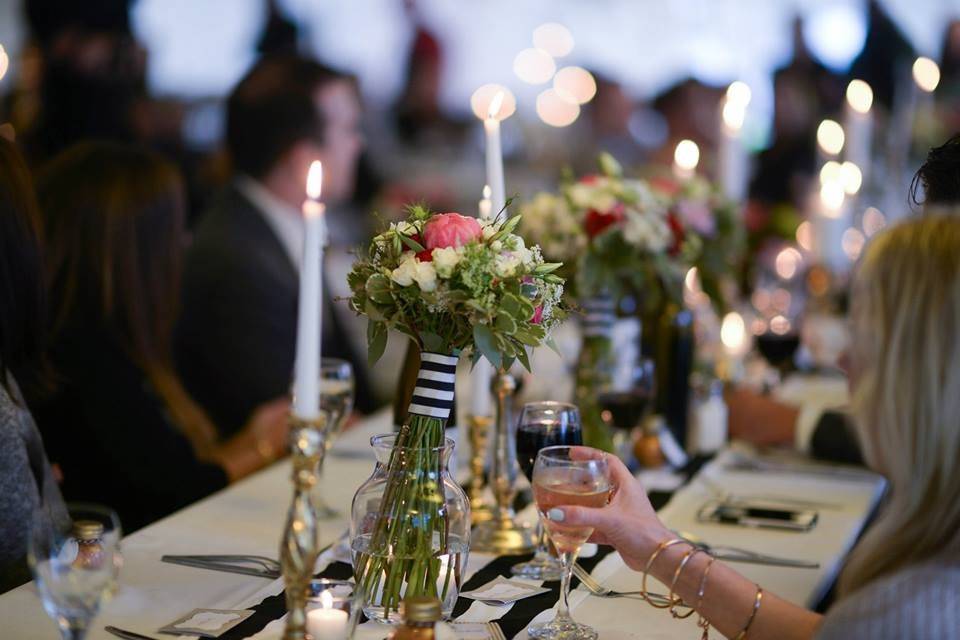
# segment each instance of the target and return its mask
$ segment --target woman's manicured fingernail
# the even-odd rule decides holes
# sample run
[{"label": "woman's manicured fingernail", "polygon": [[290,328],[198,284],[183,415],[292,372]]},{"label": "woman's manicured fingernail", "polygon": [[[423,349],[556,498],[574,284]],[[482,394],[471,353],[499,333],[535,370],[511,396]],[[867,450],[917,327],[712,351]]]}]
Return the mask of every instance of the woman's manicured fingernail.
[{"label": "woman's manicured fingernail", "polygon": [[547,518],[552,521],[557,522],[561,522],[565,519],[565,515],[562,509],[556,508],[551,508],[547,513]]}]

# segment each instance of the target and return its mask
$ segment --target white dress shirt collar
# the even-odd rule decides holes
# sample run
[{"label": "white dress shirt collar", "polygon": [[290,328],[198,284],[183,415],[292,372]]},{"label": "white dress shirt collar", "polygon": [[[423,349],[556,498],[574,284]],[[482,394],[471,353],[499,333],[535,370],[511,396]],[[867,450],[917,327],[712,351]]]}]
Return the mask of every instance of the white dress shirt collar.
[{"label": "white dress shirt collar", "polygon": [[238,190],[254,204],[274,233],[285,250],[295,269],[299,274],[303,256],[304,228],[304,222],[300,211],[279,199],[266,188],[263,184],[248,176],[242,175],[237,177],[235,183]]}]

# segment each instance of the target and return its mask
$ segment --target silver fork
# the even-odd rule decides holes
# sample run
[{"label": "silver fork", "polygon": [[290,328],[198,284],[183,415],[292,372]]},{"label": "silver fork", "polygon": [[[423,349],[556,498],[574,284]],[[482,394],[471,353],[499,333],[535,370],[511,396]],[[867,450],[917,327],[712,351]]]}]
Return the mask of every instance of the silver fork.
[{"label": "silver fork", "polygon": [[[642,595],[643,591],[615,591],[605,587],[598,583],[579,563],[575,563],[573,567],[573,574],[580,580],[581,584],[589,590],[595,596],[606,598],[637,597]],[[669,601],[667,597],[662,594],[648,591],[647,594],[651,600],[658,602],[660,604],[667,604]]]}]

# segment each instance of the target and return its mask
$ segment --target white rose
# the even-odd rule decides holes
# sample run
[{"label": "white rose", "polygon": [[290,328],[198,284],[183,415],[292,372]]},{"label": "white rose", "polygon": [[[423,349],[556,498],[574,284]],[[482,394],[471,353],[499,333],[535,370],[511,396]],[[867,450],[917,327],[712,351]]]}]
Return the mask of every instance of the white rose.
[{"label": "white rose", "polygon": [[520,264],[520,258],[516,255],[512,253],[505,253],[497,256],[494,265],[494,273],[501,278],[508,278],[514,276]]},{"label": "white rose", "polygon": [[435,268],[437,275],[443,278],[447,278],[451,277],[456,265],[461,261],[462,255],[459,248],[447,247],[445,248],[437,248],[432,251],[433,265]]},{"label": "white rose", "polygon": [[492,225],[494,224],[488,224],[482,227],[482,235],[484,240],[488,240],[497,233],[497,228]]},{"label": "white rose", "polygon": [[391,274],[391,279],[398,284],[405,287],[413,284],[417,268],[417,262],[415,256],[412,252],[405,252],[402,257],[399,265]]},{"label": "white rose", "polygon": [[413,277],[422,291],[429,292],[436,290],[437,280],[437,273],[434,265],[430,262],[423,262],[417,261]]}]

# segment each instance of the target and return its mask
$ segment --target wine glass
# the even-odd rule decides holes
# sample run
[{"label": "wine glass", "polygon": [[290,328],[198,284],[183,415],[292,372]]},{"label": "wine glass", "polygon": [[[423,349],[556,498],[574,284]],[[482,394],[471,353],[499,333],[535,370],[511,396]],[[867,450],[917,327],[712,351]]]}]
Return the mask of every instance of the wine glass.
[{"label": "wine glass", "polygon": [[[542,448],[557,445],[581,445],[583,441],[579,410],[575,405],[550,401],[528,403],[524,405],[517,430],[517,439],[516,448],[519,465],[528,479],[532,482],[534,465],[538,453]],[[511,569],[514,575],[537,580],[558,580],[562,578],[562,566],[557,558],[550,555],[546,545],[546,538],[542,522],[538,518],[537,527],[537,546],[534,558],[527,562],[516,565]]]},{"label": "wine glass", "polygon": [[549,622],[530,625],[527,630],[529,637],[553,640],[594,640],[598,638],[597,632],[589,626],[575,622],[570,616],[568,601],[569,584],[574,563],[581,548],[593,532],[593,527],[571,526],[545,518],[553,507],[572,505],[600,508],[607,504],[612,488],[610,471],[605,452],[581,446],[553,446],[539,450],[533,472],[533,489],[538,511],[563,565],[560,599],[556,616]]},{"label": "wine glass", "polygon": [[67,505],[66,509],[40,508],[35,511],[31,519],[28,543],[28,559],[45,611],[58,625],[64,640],[82,640],[104,600],[115,592],[117,577],[121,563],[119,543],[122,534],[119,521],[114,511],[101,506],[77,503]]},{"label": "wine glass", "polygon": [[656,389],[656,372],[654,360],[647,357],[641,357],[622,379],[613,381],[607,388],[600,391],[597,399],[602,411],[601,416],[603,420],[616,428],[614,439],[615,450],[625,457],[624,453],[629,451],[630,433],[640,425],[653,405]]},{"label": "wine glass", "polygon": [[[343,429],[345,422],[352,412],[355,398],[355,382],[352,364],[346,360],[334,358],[322,358],[320,373],[320,407],[326,418],[324,441],[325,454],[328,452]],[[314,492],[315,504],[318,516],[322,519],[331,519],[339,516],[339,512],[327,505],[322,490]],[[319,481],[316,486],[323,487]]]}]

